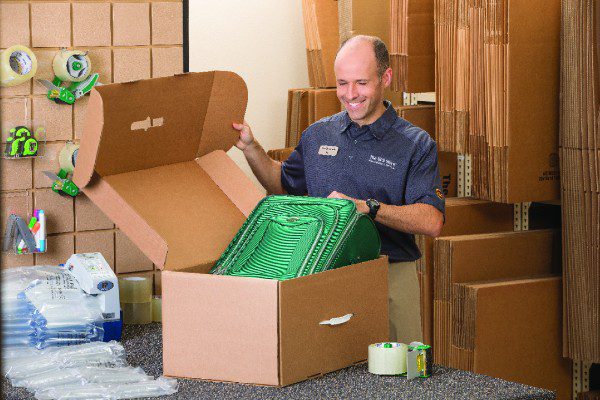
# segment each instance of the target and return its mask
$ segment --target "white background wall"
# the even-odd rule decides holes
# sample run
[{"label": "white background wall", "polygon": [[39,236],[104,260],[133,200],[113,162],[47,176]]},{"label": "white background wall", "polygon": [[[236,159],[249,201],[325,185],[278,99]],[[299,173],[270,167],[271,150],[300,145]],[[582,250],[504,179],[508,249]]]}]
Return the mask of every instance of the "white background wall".
[{"label": "white background wall", "polygon": [[[189,5],[189,63],[190,71],[229,70],[237,73],[245,80],[248,87],[249,97],[246,119],[252,128],[254,134],[266,150],[284,147],[287,112],[287,92],[289,88],[308,87],[308,79],[304,32],[302,19],[301,0],[190,0]],[[249,176],[253,176],[241,152],[235,148],[229,151],[230,155]]]}]

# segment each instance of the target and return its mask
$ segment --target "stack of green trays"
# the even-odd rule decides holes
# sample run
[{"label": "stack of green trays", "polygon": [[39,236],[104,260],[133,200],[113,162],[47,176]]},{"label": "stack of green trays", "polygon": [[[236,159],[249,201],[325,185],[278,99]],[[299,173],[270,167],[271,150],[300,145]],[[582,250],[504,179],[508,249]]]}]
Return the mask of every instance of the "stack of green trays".
[{"label": "stack of green trays", "polygon": [[316,273],[335,268],[377,258],[380,251],[380,239],[374,223],[367,215],[357,212],[355,204],[351,201],[343,199],[330,199],[294,196],[268,196],[260,202],[250,215],[211,271],[214,274],[284,280]]}]

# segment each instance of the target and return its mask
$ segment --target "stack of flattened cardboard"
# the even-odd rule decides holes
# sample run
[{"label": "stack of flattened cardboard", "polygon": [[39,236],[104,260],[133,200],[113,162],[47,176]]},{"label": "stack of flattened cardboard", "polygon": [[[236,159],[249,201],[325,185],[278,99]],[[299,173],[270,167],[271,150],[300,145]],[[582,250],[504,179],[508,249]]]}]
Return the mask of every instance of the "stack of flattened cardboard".
[{"label": "stack of flattened cardboard", "polygon": [[563,227],[564,264],[563,275],[565,301],[564,314],[565,322],[563,354],[575,360],[586,362],[600,362],[600,280],[599,268],[600,262],[600,90],[600,28],[600,1],[585,0],[578,2],[563,2],[563,29],[561,81],[561,133],[560,144]]},{"label": "stack of flattened cardboard", "polygon": [[463,349],[463,362],[474,372],[556,391],[558,399],[569,399],[571,395],[572,376],[571,361],[561,356],[561,325],[562,293],[561,278],[557,276],[547,276],[516,280],[499,280],[458,284],[453,284],[453,312],[455,316],[453,327],[453,345]]},{"label": "stack of flattened cardboard", "polygon": [[303,19],[305,32],[307,55],[308,70],[310,86],[320,88],[335,87],[336,81],[333,66],[336,54],[339,44],[337,2],[336,0],[302,0]]},{"label": "stack of flattened cardboard", "polygon": [[[512,231],[514,226],[513,206],[468,198],[446,198],[446,220],[440,236],[448,236]],[[434,287],[434,240],[430,237],[416,235],[417,243],[423,256],[417,261],[417,272],[420,284],[420,304],[421,320],[424,342],[431,345],[435,350],[438,344],[434,341],[433,324],[434,313],[433,309]]]},{"label": "stack of flattened cardboard", "polygon": [[443,132],[438,139],[439,149],[461,153],[466,153],[469,123],[469,95],[470,47],[469,0],[437,0],[435,6],[435,39],[436,43],[435,64],[436,80],[435,84],[436,96],[436,127],[438,131]]},{"label": "stack of flattened cardboard", "polygon": [[433,13],[434,5],[434,0],[390,0],[390,29],[389,48],[391,66],[394,73],[392,83],[392,90],[396,92],[418,93],[425,92],[431,92],[435,90],[434,66],[435,62],[434,39],[434,17]]},{"label": "stack of flattened cardboard", "polygon": [[[560,24],[560,0],[513,1],[481,0],[440,0],[436,5],[437,91],[438,140],[441,149],[472,154],[472,192],[475,197],[505,203],[553,200],[559,197],[558,160],[558,76]],[[543,19],[537,16],[541,7],[545,10]]]},{"label": "stack of flattened cardboard", "polygon": [[300,89],[290,89],[288,92],[288,110],[286,132],[286,147],[296,146],[299,142],[302,133],[308,126],[323,118],[340,112],[341,106],[336,94],[336,89],[323,89],[304,88]]},{"label": "stack of flattened cardboard", "polygon": [[403,92],[411,93],[430,92],[435,91],[434,65],[435,67],[434,42],[433,0],[338,0],[340,43],[355,35],[370,35],[377,36],[385,42],[390,53],[391,65],[394,73],[391,88],[386,93],[386,97],[396,105],[403,104]]},{"label": "stack of flattened cardboard", "polygon": [[454,320],[452,311],[453,297],[452,287],[456,284],[496,279],[520,278],[555,273],[560,273],[561,253],[561,238],[558,230],[539,230],[442,237],[434,240],[434,341],[436,345],[434,355],[436,363],[463,369],[472,370],[472,364],[462,364],[461,352],[452,348],[453,336],[452,326],[459,321]]}]

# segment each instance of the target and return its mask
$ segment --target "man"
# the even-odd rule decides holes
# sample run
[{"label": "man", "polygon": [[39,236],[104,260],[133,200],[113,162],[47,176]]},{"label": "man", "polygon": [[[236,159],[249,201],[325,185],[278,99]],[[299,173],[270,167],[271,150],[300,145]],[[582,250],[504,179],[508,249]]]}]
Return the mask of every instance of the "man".
[{"label": "man", "polygon": [[307,128],[295,150],[284,163],[273,161],[254,138],[248,123],[232,125],[240,132],[240,139],[236,145],[244,154],[255,176],[270,193],[342,198],[353,200],[359,211],[371,215],[377,225],[382,241],[382,253],[389,256],[390,339],[407,342],[422,339],[417,278],[415,261],[421,256],[415,243],[414,233],[437,237],[442,229],[445,209],[437,163],[437,146],[425,131],[398,117],[392,105],[383,99],[384,91],[391,83],[392,71],[389,67],[389,55],[384,43],[378,37],[356,36],[343,43],[336,57],[334,67],[337,83],[337,95],[345,111],[319,121]]}]

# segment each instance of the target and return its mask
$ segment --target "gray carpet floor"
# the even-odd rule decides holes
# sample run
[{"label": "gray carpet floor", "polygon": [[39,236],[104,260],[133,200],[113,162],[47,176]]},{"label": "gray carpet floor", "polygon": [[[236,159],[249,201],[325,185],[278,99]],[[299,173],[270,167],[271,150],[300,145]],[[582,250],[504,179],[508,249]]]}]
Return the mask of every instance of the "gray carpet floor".
[{"label": "gray carpet floor", "polygon": [[[508,400],[527,399],[543,400],[556,398],[552,392],[477,374],[435,366],[431,378],[408,380],[402,377],[378,376],[368,373],[366,364],[361,364],[282,388],[264,387],[238,384],[179,379],[179,389],[177,393],[163,398],[170,399],[332,399],[475,399],[487,400],[504,399]],[[162,332],[160,324],[155,323],[148,325],[126,325],[122,341],[127,352],[127,358],[130,365],[142,367],[146,373],[156,376],[162,375]],[[3,378],[2,390],[4,399],[35,399],[32,395],[21,388],[13,388],[7,379]]]}]

